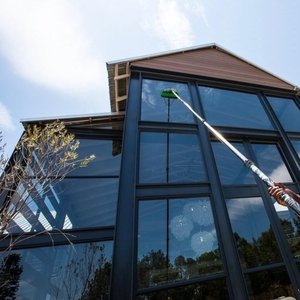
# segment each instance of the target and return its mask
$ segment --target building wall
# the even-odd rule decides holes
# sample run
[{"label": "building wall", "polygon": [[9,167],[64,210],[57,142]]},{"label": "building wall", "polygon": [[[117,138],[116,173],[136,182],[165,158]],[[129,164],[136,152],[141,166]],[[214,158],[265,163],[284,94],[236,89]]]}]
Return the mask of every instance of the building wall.
[{"label": "building wall", "polygon": [[[299,218],[291,211],[277,205],[269,197],[265,186],[179,102],[175,99],[162,99],[159,93],[165,88],[175,88],[192,107],[241,151],[276,181],[281,181],[299,193],[300,188],[300,125],[299,98],[285,88],[274,88],[229,81],[187,74],[180,76],[135,65],[131,75],[124,130],[118,123],[77,125],[69,128],[81,141],[80,156],[95,154],[97,158],[88,168],[74,171],[50,191],[33,199],[31,205],[24,210],[10,229],[18,243],[8,252],[9,240],[1,239],[2,263],[0,270],[0,283],[6,284],[0,293],[2,297],[16,295],[22,299],[174,299],[272,299],[287,295],[298,298],[300,259]],[[8,267],[11,278],[7,281],[4,275]],[[20,184],[21,191],[27,188]]]},{"label": "building wall", "polygon": [[[110,278],[112,263],[113,242],[118,194],[119,179],[122,145],[122,123],[116,122],[109,122],[104,125],[89,121],[86,125],[71,126],[67,129],[73,133],[80,142],[78,150],[79,160],[94,153],[96,159],[85,168],[78,168],[67,174],[66,178],[52,185],[49,190],[45,192],[42,187],[36,186],[36,192],[31,193],[26,205],[21,210],[8,229],[9,237],[0,241],[0,258],[2,263],[0,267],[0,299],[26,299],[30,300],[53,299],[109,299]],[[18,188],[19,192],[15,194],[14,199],[26,194],[26,187],[21,181]],[[8,249],[9,245],[13,245],[13,250]]]},{"label": "building wall", "polygon": [[[206,130],[178,100],[161,99],[160,92],[164,89],[175,88],[188,103],[212,125],[221,131],[236,147],[276,181],[283,182],[299,193],[299,153],[300,124],[299,100],[287,92],[254,87],[221,83],[216,80],[204,81],[186,77],[169,77],[165,74],[141,71],[132,75],[124,136],[123,161],[121,172],[121,181],[127,173],[126,185],[120,188],[113,271],[112,298],[163,299],[271,299],[283,296],[298,297],[299,277],[299,218],[291,211],[275,204],[269,196],[263,183],[258,179],[222,144],[209,134]],[[122,276],[125,269],[127,276]]]}]

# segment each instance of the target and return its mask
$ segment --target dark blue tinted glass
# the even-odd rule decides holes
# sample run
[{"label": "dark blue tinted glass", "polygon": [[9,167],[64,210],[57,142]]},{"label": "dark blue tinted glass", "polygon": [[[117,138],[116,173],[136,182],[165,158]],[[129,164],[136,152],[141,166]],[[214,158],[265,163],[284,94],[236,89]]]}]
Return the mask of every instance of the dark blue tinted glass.
[{"label": "dark blue tinted glass", "polygon": [[[199,142],[197,135],[187,134],[155,133],[142,132],[140,140],[140,156],[139,179],[139,183],[181,183],[205,181],[207,178]],[[167,153],[167,145],[169,142],[169,153]]]},{"label": "dark blue tinted glass", "polygon": [[[225,185],[230,184],[255,184],[255,179],[253,173],[248,169],[240,159],[223,144],[219,142],[213,142],[212,145],[214,154],[216,161],[221,183]],[[241,153],[245,154],[245,149],[241,143],[232,143]]]},{"label": "dark blue tinted glass", "polygon": [[0,281],[1,285],[0,293],[1,299],[25,299],[36,300],[45,299],[49,300],[62,299],[96,299],[95,295],[101,299],[109,299],[109,294],[110,274],[112,262],[112,242],[96,242],[98,243],[78,244],[52,247],[46,247],[15,251],[8,253],[2,253],[0,257],[1,263],[1,277]]},{"label": "dark blue tinted glass", "polygon": [[178,182],[195,182],[204,181],[207,179],[206,172],[200,147],[199,140],[197,135],[187,134],[170,134],[169,141],[170,144],[169,149],[170,156],[169,157],[169,183]]},{"label": "dark blue tinted glass", "polygon": [[295,149],[299,157],[300,157],[300,141],[299,141],[293,140],[295,141],[291,141],[293,146]]},{"label": "dark blue tinted glass", "polygon": [[285,268],[284,267],[252,273],[250,273],[245,276],[248,292],[251,300],[252,299],[291,299],[291,300],[295,299],[296,295],[287,272]]},{"label": "dark blue tinted glass", "polygon": [[[65,179],[52,187],[49,191],[26,198],[26,203],[10,224],[8,232],[29,232],[60,229],[68,229],[92,227],[114,225],[115,218],[118,188],[119,179]],[[18,188],[19,192],[14,195],[13,201],[20,199],[20,195],[25,195],[24,191],[24,187],[20,184]]]},{"label": "dark blue tinted glass", "polygon": [[167,183],[167,134],[163,133],[149,133],[143,132],[140,136],[140,149],[139,172],[139,183]]},{"label": "dark blue tinted glass", "polygon": [[144,79],[142,86],[142,101],[141,116],[141,120],[148,121],[170,122],[187,123],[194,123],[195,121],[193,115],[179,100],[175,99],[171,99],[169,100],[160,96],[161,92],[165,89],[175,89],[179,93],[180,97],[189,103],[191,103],[191,99],[188,88],[187,84],[173,82]]},{"label": "dark blue tinted glass", "polygon": [[276,211],[283,231],[288,242],[290,246],[291,251],[295,259],[299,259],[300,255],[300,230],[299,232],[300,225],[300,221],[298,216],[292,210],[285,206],[283,206],[279,204],[274,200],[274,207]]},{"label": "dark blue tinted glass", "polygon": [[207,87],[199,87],[201,101],[203,105],[206,117],[209,123],[213,125],[228,126],[242,128],[267,129],[273,129],[273,127],[265,112],[257,95],[253,94]]},{"label": "dark blue tinted glass", "polygon": [[91,155],[95,155],[97,157],[86,167],[82,168],[78,168],[67,175],[70,176],[98,176],[119,175],[120,167],[121,153],[121,149],[122,144],[120,139],[110,140],[88,139],[80,139],[80,145],[77,151],[78,153],[78,159],[82,159]]},{"label": "dark blue tinted glass", "polygon": [[179,280],[186,279],[206,273],[217,273],[223,270],[214,221],[209,198],[203,197],[204,198],[174,199],[169,201],[169,251],[170,273],[173,280]]},{"label": "dark blue tinted glass", "polygon": [[167,259],[167,200],[154,200],[152,201],[141,201],[139,204],[139,218],[138,241],[138,279],[140,287],[146,287],[167,281],[168,266]]},{"label": "dark blue tinted glass", "polygon": [[209,198],[204,197],[198,198],[163,200],[140,201],[139,206],[138,254],[138,268],[139,288],[147,287],[172,281],[185,280],[202,274],[222,272],[223,268],[221,260],[215,226]]},{"label": "dark blue tinted glass", "polygon": [[287,131],[300,132],[300,112],[299,108],[292,99],[286,98],[271,97],[267,97],[272,107],[280,121],[283,128]]},{"label": "dark blue tinted glass", "polygon": [[228,289],[226,285],[226,280],[222,278],[217,280],[211,280],[203,282],[197,284],[189,285],[181,287],[153,292],[146,295],[140,295],[135,299],[140,300],[160,300],[164,299],[181,300],[187,299],[192,300],[207,300],[220,299],[225,300],[229,299]]},{"label": "dark blue tinted glass", "polygon": [[292,179],[281,156],[279,151],[276,145],[272,144],[252,144],[253,149],[255,153],[258,164],[262,171],[268,176],[277,182],[291,182]]},{"label": "dark blue tinted glass", "polygon": [[243,267],[248,268],[275,263],[283,260],[282,259],[274,235],[261,198],[239,198],[235,199],[227,199],[226,202],[232,228]]}]

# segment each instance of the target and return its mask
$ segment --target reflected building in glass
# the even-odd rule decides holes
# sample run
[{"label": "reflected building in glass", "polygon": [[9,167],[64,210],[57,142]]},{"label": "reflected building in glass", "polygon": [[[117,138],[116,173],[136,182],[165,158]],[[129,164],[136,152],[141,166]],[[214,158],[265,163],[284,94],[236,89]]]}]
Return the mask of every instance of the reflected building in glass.
[{"label": "reflected building in glass", "polygon": [[[158,299],[300,299],[300,221],[293,211],[276,203],[268,194],[266,186],[229,150],[205,129],[201,123],[178,100],[161,98],[160,91],[173,88],[202,116],[228,139],[236,148],[253,161],[276,182],[281,182],[298,193],[300,188],[300,106],[299,89],[292,84],[260,68],[216,45],[212,44],[204,46],[107,63],[112,113],[61,118],[80,141],[79,158],[93,153],[97,158],[87,168],[74,170],[46,193],[41,188],[18,215],[8,229],[16,242],[14,248],[8,252],[9,239],[1,239],[2,260],[0,272],[0,299],[66,299],[139,299],[143,300]],[[49,120],[24,120],[25,124],[53,121]],[[26,186],[19,181],[17,189],[26,193]]]}]

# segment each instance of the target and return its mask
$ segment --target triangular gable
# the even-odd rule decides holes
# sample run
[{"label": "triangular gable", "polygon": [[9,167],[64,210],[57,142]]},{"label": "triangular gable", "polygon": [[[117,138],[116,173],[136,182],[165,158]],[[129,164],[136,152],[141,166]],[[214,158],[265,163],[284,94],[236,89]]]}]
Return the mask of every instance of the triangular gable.
[{"label": "triangular gable", "polygon": [[264,86],[289,90],[294,90],[295,86],[244,60],[215,45],[212,46],[184,51],[180,51],[151,57],[143,58],[139,60],[131,60],[131,66],[153,69],[185,74],[226,80]]}]

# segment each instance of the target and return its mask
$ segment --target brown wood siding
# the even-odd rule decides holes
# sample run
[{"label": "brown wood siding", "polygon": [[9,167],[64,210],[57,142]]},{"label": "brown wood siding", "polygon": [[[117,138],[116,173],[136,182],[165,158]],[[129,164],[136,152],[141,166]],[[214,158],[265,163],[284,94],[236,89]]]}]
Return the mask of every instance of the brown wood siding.
[{"label": "brown wood siding", "polygon": [[185,74],[223,79],[233,81],[265,86],[289,90],[293,90],[294,87],[286,82],[234,56],[219,49],[213,48],[205,48],[203,49],[193,50],[186,52],[178,53],[145,59],[137,61],[133,61],[130,65],[140,67],[161,70]]}]

